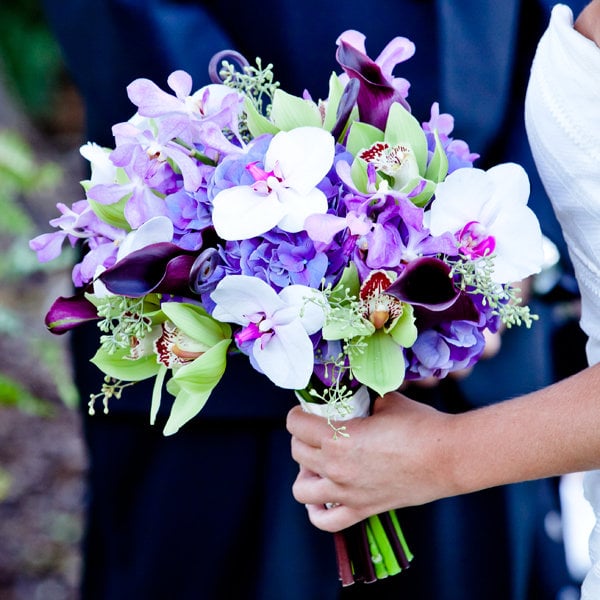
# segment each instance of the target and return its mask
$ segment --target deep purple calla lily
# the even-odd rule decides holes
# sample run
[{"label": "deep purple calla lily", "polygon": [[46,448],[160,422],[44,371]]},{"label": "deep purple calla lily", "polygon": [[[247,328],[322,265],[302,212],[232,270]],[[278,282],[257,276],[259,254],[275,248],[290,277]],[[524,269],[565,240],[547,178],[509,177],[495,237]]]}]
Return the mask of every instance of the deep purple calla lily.
[{"label": "deep purple calla lily", "polygon": [[385,292],[414,306],[423,306],[429,310],[440,311],[448,309],[457,299],[460,292],[453,284],[450,274],[450,267],[441,260],[434,257],[423,257],[410,262],[394,282]]},{"label": "deep purple calla lily", "polygon": [[45,324],[51,333],[58,334],[62,334],[73,329],[82,324],[99,319],[95,306],[82,293],[69,297],[58,297],[53,303],[46,315],[45,320]]},{"label": "deep purple calla lily", "polygon": [[101,281],[111,293],[129,297],[141,297],[153,292],[170,294],[179,296],[190,297],[192,292],[189,286],[189,277],[191,269],[198,252],[187,251],[176,245],[165,242],[150,245],[129,254],[99,276]]},{"label": "deep purple calla lily", "polygon": [[420,330],[428,329],[438,324],[458,320],[464,320],[478,322],[480,315],[468,294],[461,291],[455,287],[450,276],[451,267],[439,259],[434,257],[423,257],[410,262],[393,284],[387,289],[386,293],[414,306],[416,319]]},{"label": "deep purple calla lily", "polygon": [[405,108],[410,111],[410,107],[401,93],[392,84],[389,77],[384,74],[380,66],[365,54],[345,40],[340,40],[336,54],[337,61],[350,78],[359,80],[360,84],[357,101],[361,121],[371,124],[384,131],[390,107],[394,102],[398,102]]}]

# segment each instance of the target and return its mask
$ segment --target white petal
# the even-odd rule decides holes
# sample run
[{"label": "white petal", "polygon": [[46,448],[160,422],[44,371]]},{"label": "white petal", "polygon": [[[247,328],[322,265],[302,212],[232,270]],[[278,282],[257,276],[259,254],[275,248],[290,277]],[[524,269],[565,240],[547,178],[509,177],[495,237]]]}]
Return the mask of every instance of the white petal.
[{"label": "white petal", "polygon": [[321,329],[324,323],[325,316],[323,307],[325,303],[325,299],[322,293],[315,289],[301,285],[290,285],[282,290],[278,295],[287,305],[297,307],[299,318],[304,328],[309,335],[314,333]]},{"label": "white petal", "polygon": [[149,245],[164,242],[171,242],[173,237],[174,230],[172,221],[168,217],[162,216],[158,216],[150,219],[144,223],[136,230],[129,233],[123,240],[119,247],[117,255],[117,261],[123,258],[133,252]]},{"label": "white petal", "polygon": [[106,149],[93,142],[89,142],[79,148],[80,154],[90,162],[91,170],[91,175],[90,180],[93,185],[104,183],[108,184],[114,182],[116,176],[117,168],[110,160],[109,156],[110,152]]},{"label": "white petal", "polygon": [[455,171],[448,176],[445,181],[438,184],[429,214],[429,224],[432,234],[439,235],[448,231],[455,233],[470,221],[478,221],[480,212],[483,204],[492,194],[492,182],[485,172],[479,169],[463,168]]},{"label": "white petal", "polygon": [[249,186],[237,186],[219,192],[213,200],[213,211],[212,216],[213,224],[218,235],[225,240],[242,240],[260,235],[270,230],[277,225],[285,213],[275,193],[266,196],[256,192]]},{"label": "white petal", "polygon": [[308,216],[315,214],[326,214],[328,207],[326,195],[321,190],[314,188],[311,192],[306,195],[301,195],[292,189],[283,189],[278,192],[278,196],[284,214],[277,225],[283,230],[291,233],[295,233],[305,229],[305,222]]},{"label": "white petal", "polygon": [[307,334],[298,320],[287,325],[276,327],[274,335],[264,347],[260,348],[260,340],[256,340],[253,350],[253,356],[260,368],[276,386],[288,389],[304,389],[308,383],[313,370],[314,360],[314,353],[313,346]]},{"label": "white petal", "polygon": [[487,173],[493,182],[495,190],[493,194],[501,196],[500,200],[504,205],[508,202],[512,204],[527,204],[530,191],[530,185],[528,176],[525,170],[519,165],[515,163],[504,163],[488,169]]},{"label": "white petal", "polygon": [[258,314],[264,314],[270,317],[275,312],[286,307],[285,303],[267,283],[255,277],[240,275],[230,275],[221,280],[214,291],[209,295],[217,305],[213,312],[213,317],[222,321],[238,323],[246,326],[250,321],[249,317]]},{"label": "white petal", "polygon": [[541,229],[537,218],[529,208],[525,205],[517,207],[513,206],[510,211],[504,211],[491,231],[495,238],[496,242],[493,280],[499,283],[508,283],[517,282],[532,274],[539,272],[544,261]]},{"label": "white petal", "polygon": [[270,144],[265,157],[265,169],[269,172],[278,162],[285,179],[285,185],[296,190],[301,194],[305,195],[321,181],[330,169],[333,163],[335,148],[334,138],[328,131],[315,127],[299,127],[290,131],[277,133]]}]

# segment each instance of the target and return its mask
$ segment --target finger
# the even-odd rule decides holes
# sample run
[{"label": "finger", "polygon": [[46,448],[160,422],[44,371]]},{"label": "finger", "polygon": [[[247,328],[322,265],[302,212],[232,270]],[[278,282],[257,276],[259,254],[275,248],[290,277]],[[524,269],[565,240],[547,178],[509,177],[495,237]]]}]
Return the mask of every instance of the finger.
[{"label": "finger", "polygon": [[335,508],[327,509],[323,504],[307,504],[306,506],[311,523],[320,529],[330,532],[336,532],[346,528],[360,521],[363,518],[351,509],[343,505],[336,506]]},{"label": "finger", "polygon": [[320,457],[321,453],[319,449],[309,445],[292,435],[291,442],[291,453],[292,457],[301,467],[309,470],[317,474],[321,474],[320,463]]},{"label": "finger", "polygon": [[338,494],[335,486],[330,480],[321,477],[314,472],[302,467],[292,487],[292,492],[295,499],[302,504],[324,504],[327,502],[335,502],[339,501]]},{"label": "finger", "polygon": [[326,419],[318,416],[307,413],[298,406],[296,406],[289,411],[287,416],[286,425],[287,429],[293,436],[307,444],[316,448],[320,448],[323,437],[327,435],[332,436],[332,431]]}]

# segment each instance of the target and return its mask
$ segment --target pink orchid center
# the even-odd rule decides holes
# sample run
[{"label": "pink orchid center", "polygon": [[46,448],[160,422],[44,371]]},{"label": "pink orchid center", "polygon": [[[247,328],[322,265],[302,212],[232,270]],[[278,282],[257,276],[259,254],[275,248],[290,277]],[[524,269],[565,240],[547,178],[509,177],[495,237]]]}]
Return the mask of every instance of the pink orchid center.
[{"label": "pink orchid center", "polygon": [[254,191],[266,195],[270,193],[275,189],[279,188],[284,180],[280,169],[278,163],[275,164],[274,169],[270,171],[266,171],[262,168],[258,166],[258,161],[246,165],[246,170],[251,174],[255,181],[252,187]]},{"label": "pink orchid center", "polygon": [[470,258],[480,258],[488,255],[494,252],[496,242],[494,236],[488,235],[486,229],[479,221],[469,221],[462,229],[458,231],[456,235],[461,253]]},{"label": "pink orchid center", "polygon": [[261,345],[264,349],[265,344],[269,341],[273,334],[273,324],[271,320],[263,316],[258,322],[251,322],[235,334],[235,340],[239,347],[244,343],[256,340],[257,339],[261,339]]}]

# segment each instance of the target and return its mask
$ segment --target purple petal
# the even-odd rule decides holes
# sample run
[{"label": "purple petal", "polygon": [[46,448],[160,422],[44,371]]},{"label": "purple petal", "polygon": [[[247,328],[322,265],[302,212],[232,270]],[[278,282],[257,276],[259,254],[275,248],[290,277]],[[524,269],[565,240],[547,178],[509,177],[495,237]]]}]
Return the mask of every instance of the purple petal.
[{"label": "purple petal", "polygon": [[95,306],[81,294],[70,297],[60,297],[55,300],[45,317],[45,324],[50,331],[55,334],[62,334],[84,323],[99,319]]},{"label": "purple petal", "polygon": [[164,242],[145,247],[128,255],[113,266],[102,273],[99,278],[111,293],[131,297],[140,297],[152,292],[169,293],[179,295],[190,296],[191,292],[188,283],[190,271],[196,256],[195,252],[186,251],[171,243]]},{"label": "purple petal", "polygon": [[409,59],[415,54],[415,44],[407,38],[401,37],[396,37],[389,42],[377,58],[375,62],[379,65],[383,74],[392,77],[392,72],[396,65]]},{"label": "purple petal", "polygon": [[127,93],[129,98],[134,105],[138,106],[138,111],[140,115],[148,117],[158,117],[166,113],[173,112],[184,112],[184,108],[182,101],[167,93],[162,90],[153,82],[147,79],[140,78],[134,81],[127,87]]},{"label": "purple petal", "polygon": [[188,73],[182,70],[177,70],[170,74],[167,80],[168,85],[175,93],[178,98],[184,99],[191,94],[192,86],[192,78]]},{"label": "purple petal", "polygon": [[410,111],[410,107],[400,92],[393,86],[391,82],[382,72],[380,67],[371,59],[346,42],[342,40],[338,47],[336,55],[337,60],[349,77],[358,79],[360,83],[360,88],[358,96],[358,104],[361,120],[370,124],[384,131],[390,106],[396,101]]},{"label": "purple petal", "polygon": [[421,306],[434,311],[443,311],[452,306],[459,296],[460,292],[456,289],[450,276],[450,267],[439,259],[431,257],[423,257],[409,263],[396,280],[385,292],[414,306]]},{"label": "purple petal", "polygon": [[67,234],[62,231],[48,233],[42,234],[29,241],[29,248],[36,252],[38,260],[41,262],[47,262],[52,260],[60,255],[62,250],[62,246]]}]

